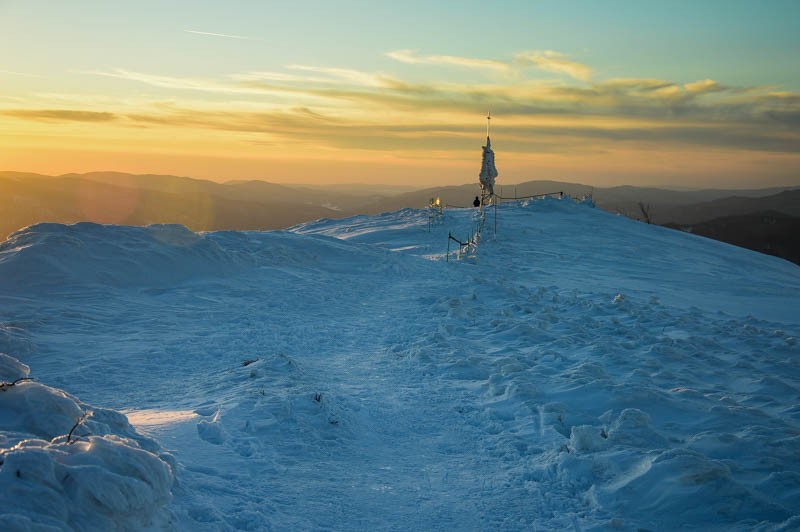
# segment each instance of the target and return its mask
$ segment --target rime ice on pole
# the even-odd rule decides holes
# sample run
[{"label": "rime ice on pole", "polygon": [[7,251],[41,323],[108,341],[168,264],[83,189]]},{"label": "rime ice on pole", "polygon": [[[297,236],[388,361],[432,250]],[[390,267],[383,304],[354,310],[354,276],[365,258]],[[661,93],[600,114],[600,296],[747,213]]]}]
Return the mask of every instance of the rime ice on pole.
[{"label": "rime ice on pole", "polygon": [[481,171],[479,175],[481,188],[483,199],[490,198],[494,193],[495,178],[499,175],[495,165],[494,153],[491,147],[491,143],[489,131],[489,125],[491,118],[490,113],[487,117],[487,141],[485,146],[483,146],[482,163]]}]

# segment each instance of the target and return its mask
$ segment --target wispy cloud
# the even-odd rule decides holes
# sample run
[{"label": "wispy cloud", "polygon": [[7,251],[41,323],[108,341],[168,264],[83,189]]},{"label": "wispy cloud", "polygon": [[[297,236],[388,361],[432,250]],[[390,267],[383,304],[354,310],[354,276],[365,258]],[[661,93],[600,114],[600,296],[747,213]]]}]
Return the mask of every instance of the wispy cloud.
[{"label": "wispy cloud", "polygon": [[43,77],[43,76],[36,74],[21,72],[16,71],[2,70],[0,68],[0,74],[6,74],[18,76],[29,77],[34,77],[39,78]]},{"label": "wispy cloud", "polygon": [[[630,146],[691,145],[778,152],[800,153],[800,95],[774,87],[734,87],[709,78],[681,82],[652,78],[595,79],[591,68],[554,51],[526,51],[515,54],[509,62],[442,55],[422,55],[405,49],[389,53],[392,59],[414,65],[450,65],[478,72],[503,73],[479,80],[418,83],[387,74],[340,67],[299,64],[286,65],[283,69],[246,72],[216,79],[184,78],[117,69],[91,73],[167,89],[199,91],[194,102],[184,95],[168,96],[169,104],[133,102],[125,105],[104,104],[110,113],[85,114],[86,103],[74,102],[75,113],[50,109],[70,106],[56,100],[37,105],[42,110],[1,110],[5,116],[34,120],[116,121],[121,125],[229,131],[262,135],[270,141],[316,146],[397,151],[410,148],[432,151],[458,149],[475,130],[476,115],[488,108],[502,117],[505,151],[558,150],[565,146],[586,149],[623,144]],[[526,75],[536,70],[561,74],[557,80]],[[227,95],[214,98],[204,93]]]},{"label": "wispy cloud", "polygon": [[[621,83],[613,83],[606,87],[599,85],[581,92],[585,97],[566,102],[559,96],[565,88],[548,88],[539,102],[529,102],[525,96],[508,91],[501,96],[488,90],[481,96],[493,99],[503,119],[501,142],[505,153],[583,153],[623,146],[634,146],[652,149],[681,146],[694,148],[707,147],[780,153],[800,153],[800,137],[797,132],[800,104],[785,94],[750,97],[744,102],[719,104],[680,115],[670,114],[668,105],[649,100],[650,107],[619,92]],[[367,91],[329,89],[327,97],[340,99],[358,108],[377,106],[385,111],[377,116],[369,112],[360,116],[344,113],[329,114],[303,106],[271,111],[248,111],[219,104],[215,107],[192,107],[169,103],[152,104],[137,111],[97,112],[78,109],[2,109],[0,115],[23,120],[51,122],[112,122],[126,126],[184,128],[188,131],[214,130],[265,136],[262,140],[289,145],[398,152],[409,150],[424,152],[465,150],[473,148],[477,116],[474,101],[476,93],[443,92],[430,86],[424,91],[397,93],[390,89]],[[656,83],[634,83],[628,86],[652,88]],[[603,91],[610,91],[615,95],[609,101]],[[436,116],[418,111],[427,108]]]},{"label": "wispy cloud", "polygon": [[446,65],[478,70],[485,70],[505,74],[518,74],[526,68],[535,67],[541,70],[553,73],[565,75],[578,80],[586,81],[591,77],[592,69],[588,66],[568,59],[566,55],[552,50],[538,51],[525,51],[517,53],[511,62],[505,62],[497,60],[447,55],[420,55],[412,50],[397,50],[386,53],[388,57],[407,64],[418,65]]},{"label": "wispy cloud", "polygon": [[[132,114],[125,117],[136,123],[174,127],[201,128],[247,133],[259,133],[284,143],[321,145],[333,148],[396,151],[412,149],[421,151],[460,150],[472,145],[464,141],[475,134],[475,126],[461,121],[440,122],[436,124],[414,123],[407,124],[370,122],[361,120],[330,117],[302,108],[286,111],[265,113],[197,111],[193,109],[174,108],[167,112]],[[628,125],[593,123],[586,123],[574,117],[565,118],[550,124],[531,122],[514,122],[503,125],[503,151],[527,153],[534,149],[556,153],[572,151],[577,153],[598,147],[623,144],[669,146],[701,146],[792,153],[800,153],[800,146],[796,136],[788,136],[779,130],[766,130],[753,124],[732,128],[728,123],[694,124],[687,122],[668,124],[649,121],[632,122]]]},{"label": "wispy cloud", "polygon": [[332,81],[330,77],[300,75],[291,73],[270,71],[253,71],[243,73],[233,74],[228,77],[233,80],[245,82],[257,82],[261,81],[272,82],[299,83],[328,83]]},{"label": "wispy cloud", "polygon": [[533,65],[542,70],[559,74],[564,74],[572,78],[579,80],[586,81],[591,77],[592,69],[585,65],[574,61],[568,60],[564,54],[550,50],[543,51],[527,51],[518,53],[515,57],[514,64],[520,67],[524,67]]},{"label": "wispy cloud", "polygon": [[709,79],[680,84],[664,80],[645,78],[614,79],[576,84],[535,82],[531,80],[489,84],[473,83],[413,83],[384,75],[352,69],[303,65],[289,65],[286,72],[253,72],[229,76],[233,81],[173,77],[117,69],[93,74],[139,82],[163,88],[256,96],[272,95],[297,105],[309,105],[309,101],[326,102],[325,108],[335,105],[344,110],[365,109],[405,112],[417,109],[464,112],[491,107],[495,112],[513,116],[548,115],[570,115],[657,118],[668,122],[682,116],[700,121],[715,120],[762,120],[768,118],[784,124],[785,118],[795,116],[800,106],[796,93],[753,87],[731,87]]},{"label": "wispy cloud", "polygon": [[729,89],[710,79],[704,79],[706,80],[701,80],[684,84],[683,87],[686,92],[690,94],[707,94],[717,92],[722,92]]},{"label": "wispy cloud", "polygon": [[51,109],[6,109],[0,111],[0,115],[23,119],[41,121],[63,121],[86,122],[106,122],[115,120],[118,118],[114,113],[79,110]]},{"label": "wispy cloud", "polygon": [[256,94],[265,92],[235,84],[227,83],[213,80],[198,78],[175,77],[131,71],[125,69],[117,68],[106,71],[86,71],[82,73],[138,82],[161,88],[198,91],[215,93],[248,94]]},{"label": "wispy cloud", "polygon": [[379,74],[374,74],[352,69],[324,67],[303,65],[290,65],[288,68],[293,70],[311,72],[329,76],[328,81],[335,81],[368,87],[383,87],[386,83],[386,78]]},{"label": "wispy cloud", "polygon": [[195,30],[188,30],[188,29],[183,32],[199,35],[217,37],[233,39],[242,40],[255,40],[251,37],[229,34],[217,33],[211,32],[207,32]]},{"label": "wispy cloud", "polygon": [[404,63],[411,64],[448,65],[476,69],[485,69],[494,71],[507,72],[510,70],[510,65],[501,61],[486,59],[474,58],[446,55],[418,55],[414,50],[397,50],[386,53],[388,57]]}]

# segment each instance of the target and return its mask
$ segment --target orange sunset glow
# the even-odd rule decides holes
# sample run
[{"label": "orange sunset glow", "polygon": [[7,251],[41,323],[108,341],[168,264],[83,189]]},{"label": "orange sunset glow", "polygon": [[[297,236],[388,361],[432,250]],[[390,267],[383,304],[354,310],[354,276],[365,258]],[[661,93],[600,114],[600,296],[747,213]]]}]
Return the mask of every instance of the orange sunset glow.
[{"label": "orange sunset glow", "polygon": [[[682,36],[668,19],[656,24],[636,9],[628,23],[643,25],[665,41],[681,38],[708,52],[706,61],[676,40],[672,53],[626,48],[614,31],[633,31],[597,5],[590,8],[593,19],[607,24],[608,33],[592,41],[578,30],[589,21],[579,17],[558,31],[545,23],[559,12],[553,5],[513,3],[496,12],[495,26],[506,33],[485,37],[473,32],[481,18],[464,18],[462,27],[444,24],[453,9],[437,8],[431,16],[443,23],[438,40],[409,27],[406,35],[361,30],[336,39],[337,19],[329,19],[325,39],[307,30],[295,8],[248,7],[249,12],[235,13],[209,7],[193,21],[181,11],[160,11],[160,24],[149,24],[145,6],[107,6],[95,2],[87,12],[65,4],[49,6],[63,26],[36,16],[35,3],[7,2],[0,5],[4,47],[18,51],[0,67],[0,158],[2,169],[52,174],[105,170],[186,175],[219,181],[243,178],[285,183],[399,183],[420,186],[464,183],[474,178],[472,165],[481,144],[486,110],[493,112],[493,139],[501,155],[501,181],[509,184],[537,178],[578,181],[599,186],[616,184],[751,187],[798,183],[800,162],[797,121],[800,105],[797,71],[777,67],[789,63],[795,38],[777,30],[786,24],[777,8],[755,19],[703,9],[696,17],[727,17],[728,24],[749,29],[734,45],[723,29]],[[376,25],[386,14],[386,5],[377,5],[358,14]],[[313,4],[320,13],[331,11],[347,21],[348,12]],[[123,33],[109,30],[118,19],[127,21]],[[212,18],[224,31],[205,27]],[[734,61],[737,47],[748,50]],[[767,69],[758,54],[772,61]]]}]

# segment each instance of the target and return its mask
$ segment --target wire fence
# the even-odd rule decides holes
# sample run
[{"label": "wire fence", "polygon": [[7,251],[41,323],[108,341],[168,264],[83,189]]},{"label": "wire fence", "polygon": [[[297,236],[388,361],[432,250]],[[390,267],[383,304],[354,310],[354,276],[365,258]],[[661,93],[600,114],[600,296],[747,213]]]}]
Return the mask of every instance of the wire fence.
[{"label": "wire fence", "polygon": [[486,221],[486,214],[484,209],[481,209],[479,218],[473,230],[471,226],[467,240],[463,241],[453,236],[452,232],[448,232],[446,260],[448,263],[451,255],[450,246],[451,240],[459,246],[455,249],[456,258],[460,260],[465,254],[476,248]]},{"label": "wire fence", "polygon": [[505,197],[495,194],[495,197],[501,200],[508,201],[522,200],[529,199],[536,199],[548,197],[553,197],[558,196],[561,200],[564,194],[562,190],[557,192],[545,193],[541,194],[522,196],[509,197]]},{"label": "wire fence", "polygon": [[[476,248],[486,221],[486,213],[483,202],[480,206],[480,218],[473,231],[471,227],[468,238],[463,241],[457,238],[449,230],[448,234],[446,260],[448,263],[451,256],[451,241],[458,245],[454,252],[459,260],[472,250]],[[557,197],[561,200],[564,195],[563,191],[523,196],[507,197],[496,194],[492,195],[493,200],[491,204],[494,208],[494,232],[496,237],[497,229],[497,205],[502,201],[517,201],[531,199],[539,199],[549,197]],[[442,207],[440,203],[436,203],[436,207],[432,202],[431,208],[436,211],[429,216],[429,232],[431,226],[432,220],[443,218],[443,208],[457,208],[463,209],[468,207],[460,206],[447,203]]]}]

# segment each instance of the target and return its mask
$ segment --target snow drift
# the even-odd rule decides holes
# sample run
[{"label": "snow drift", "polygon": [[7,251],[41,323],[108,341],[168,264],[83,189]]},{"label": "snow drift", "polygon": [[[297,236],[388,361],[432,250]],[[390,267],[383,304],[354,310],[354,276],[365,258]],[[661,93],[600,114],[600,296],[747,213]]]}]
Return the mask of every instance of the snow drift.
[{"label": "snow drift", "polygon": [[137,433],[122,414],[115,411],[90,407],[62,391],[28,380],[29,368],[12,357],[0,352],[0,498],[0,527],[4,530],[122,530],[143,529],[163,530],[175,525],[166,507],[171,499],[173,474],[168,455],[159,455],[159,447],[156,442]]}]

